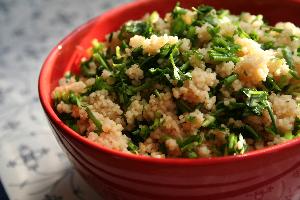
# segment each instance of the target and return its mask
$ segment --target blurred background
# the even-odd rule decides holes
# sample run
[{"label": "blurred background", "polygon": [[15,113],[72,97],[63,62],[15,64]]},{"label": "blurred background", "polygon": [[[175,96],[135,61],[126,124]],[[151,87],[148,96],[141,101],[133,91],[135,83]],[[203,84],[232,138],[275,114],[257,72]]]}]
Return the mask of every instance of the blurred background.
[{"label": "blurred background", "polygon": [[0,0],[0,117],[0,179],[4,188],[2,190],[0,182],[0,199],[6,199],[5,192],[11,200],[47,200],[98,199],[97,195],[90,189],[73,169],[64,154],[60,149],[48,126],[38,98],[37,84],[39,72],[43,62],[50,51],[59,41],[79,25],[111,8],[131,0]]}]

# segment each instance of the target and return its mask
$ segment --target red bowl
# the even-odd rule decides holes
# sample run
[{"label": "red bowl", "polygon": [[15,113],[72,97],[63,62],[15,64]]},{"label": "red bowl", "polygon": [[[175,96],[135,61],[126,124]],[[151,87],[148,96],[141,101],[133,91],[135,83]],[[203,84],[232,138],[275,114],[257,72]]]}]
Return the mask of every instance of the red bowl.
[{"label": "red bowl", "polygon": [[[64,72],[69,70],[78,71],[79,61],[93,38],[103,40],[105,35],[110,32],[118,29],[120,25],[130,19],[138,19],[148,12],[156,10],[162,15],[172,9],[177,0],[143,0],[130,3],[111,10],[100,16],[95,18],[78,28],[70,34],[53,49],[41,69],[39,80],[39,92],[40,100],[58,142],[78,171],[93,188],[106,199],[190,199],[218,200],[223,199],[237,200],[256,199],[272,200],[283,199],[300,199],[300,138],[286,143],[241,155],[216,158],[184,159],[159,159],[127,154],[106,148],[93,143],[77,134],[65,125],[58,117],[52,107],[51,92],[57,85],[59,78],[63,76]],[[298,25],[300,24],[300,19],[298,15],[300,11],[300,1],[290,0],[283,1],[267,0],[237,0],[233,1],[227,0],[220,1],[214,0],[190,0],[181,2],[182,7],[189,7],[201,4],[208,4],[216,7],[230,9],[234,14],[243,11],[248,11],[254,14],[263,14],[271,24],[280,21],[291,21]]]}]

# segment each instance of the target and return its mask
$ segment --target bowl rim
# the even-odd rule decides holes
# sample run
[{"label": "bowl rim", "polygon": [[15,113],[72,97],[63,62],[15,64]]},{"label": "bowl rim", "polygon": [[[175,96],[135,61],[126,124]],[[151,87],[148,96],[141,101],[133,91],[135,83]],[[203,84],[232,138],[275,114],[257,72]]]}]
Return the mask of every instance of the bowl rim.
[{"label": "bowl rim", "polygon": [[241,155],[234,155],[218,157],[189,159],[191,158],[155,158],[146,156],[131,154],[108,148],[95,143],[80,135],[70,128],[59,119],[50,102],[47,101],[46,97],[46,93],[43,89],[43,87],[50,84],[45,77],[55,68],[51,64],[51,60],[55,59],[58,55],[61,45],[62,45],[79,32],[99,20],[103,20],[131,8],[137,7],[142,4],[157,0],[139,0],[128,3],[122,4],[103,13],[89,20],[76,28],[63,39],[52,49],[41,67],[38,82],[38,92],[40,101],[45,113],[50,121],[61,130],[62,134],[66,134],[76,140],[86,145],[86,148],[91,148],[98,151],[106,153],[118,158],[123,159],[145,163],[155,163],[161,165],[177,165],[181,166],[185,165],[214,165],[222,163],[235,162],[239,162],[245,160],[252,160],[259,157],[271,156],[277,153],[286,150],[291,149],[300,144],[300,137],[280,144],[249,152]]}]

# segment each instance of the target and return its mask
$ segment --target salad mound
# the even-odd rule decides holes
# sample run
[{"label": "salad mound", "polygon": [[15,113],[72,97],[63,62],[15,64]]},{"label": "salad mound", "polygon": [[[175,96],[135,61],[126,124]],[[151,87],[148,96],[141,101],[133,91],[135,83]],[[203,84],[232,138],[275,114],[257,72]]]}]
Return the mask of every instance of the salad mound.
[{"label": "salad mound", "polygon": [[174,157],[183,157],[192,158],[236,155],[284,142],[300,135],[300,110],[298,105],[300,90],[300,29],[290,22],[279,22],[274,27],[265,22],[262,15],[252,15],[246,12],[234,16],[227,10],[217,10],[210,6],[202,5],[196,8],[186,9],[177,4],[171,12],[162,17],[156,12],[146,15],[140,20],[125,22],[118,31],[109,34],[104,42],[93,40],[91,48],[87,49],[89,57],[83,57],[80,66],[80,74],[66,73],[52,93],[57,114],[69,127],[87,139],[106,147],[128,153],[149,156],[157,158]]}]

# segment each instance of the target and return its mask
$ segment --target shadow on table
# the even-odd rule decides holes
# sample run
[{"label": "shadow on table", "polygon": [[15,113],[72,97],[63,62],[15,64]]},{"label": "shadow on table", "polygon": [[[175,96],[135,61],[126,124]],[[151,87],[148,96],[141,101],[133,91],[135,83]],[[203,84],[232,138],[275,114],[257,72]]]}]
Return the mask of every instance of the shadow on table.
[{"label": "shadow on table", "polygon": [[70,167],[70,168],[66,169],[64,173],[51,184],[47,193],[45,193],[43,200],[97,200],[101,200],[100,196],[87,185],[83,179],[74,168]]}]

